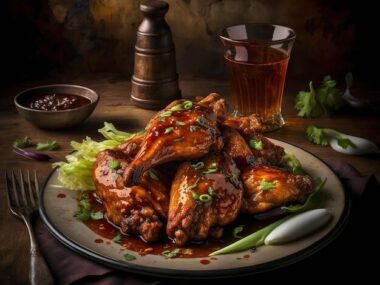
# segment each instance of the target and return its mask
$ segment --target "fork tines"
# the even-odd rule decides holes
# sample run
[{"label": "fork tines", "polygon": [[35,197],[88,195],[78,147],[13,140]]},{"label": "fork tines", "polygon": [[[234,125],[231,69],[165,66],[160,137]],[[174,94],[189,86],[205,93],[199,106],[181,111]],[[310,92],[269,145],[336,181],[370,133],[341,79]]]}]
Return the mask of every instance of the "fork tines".
[{"label": "fork tines", "polygon": [[38,201],[37,203],[39,185],[36,170],[33,171],[33,179],[31,179],[30,171],[26,169],[26,179],[24,179],[24,172],[20,169],[17,171],[13,170],[9,173],[5,172],[5,177],[7,189],[7,193],[8,203],[12,213],[20,217],[22,214],[26,214],[26,212],[31,212],[37,209]]}]

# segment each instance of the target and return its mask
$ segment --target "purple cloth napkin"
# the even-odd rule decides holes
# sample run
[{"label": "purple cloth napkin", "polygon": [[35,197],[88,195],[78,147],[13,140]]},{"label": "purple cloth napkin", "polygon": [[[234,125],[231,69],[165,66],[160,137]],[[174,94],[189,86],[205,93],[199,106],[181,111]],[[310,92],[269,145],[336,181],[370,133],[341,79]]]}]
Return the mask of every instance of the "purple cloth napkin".
[{"label": "purple cloth napkin", "polygon": [[[195,281],[183,280],[170,280],[162,278],[147,276],[124,272],[101,265],[83,257],[67,248],[54,238],[48,231],[44,223],[38,218],[36,222],[36,236],[42,251],[55,277],[56,284],[76,284],[115,285],[120,285],[131,284],[135,285],[166,284],[220,284],[221,280],[213,281],[199,280]],[[363,176],[353,167],[345,162],[330,160],[325,161],[341,179],[346,188],[352,195],[354,203],[354,212],[360,212],[350,219],[352,221],[358,220],[367,215],[369,205],[378,200],[379,185],[374,176]],[[278,271],[285,276],[294,274],[300,270],[304,271],[313,270],[316,264],[321,268],[326,265],[326,270],[332,267],[327,266],[325,255],[334,256],[339,256],[346,247],[339,249],[346,244],[350,244],[350,236],[358,230],[356,226],[349,227],[352,230],[346,230],[343,235],[347,236],[346,241],[339,238],[337,242],[314,256],[300,263]],[[267,273],[244,278],[242,282],[262,281],[264,282],[269,280],[273,274]],[[347,252],[350,253],[350,248],[347,248]],[[334,259],[329,258],[332,264]],[[365,203],[361,202],[365,199]]]}]

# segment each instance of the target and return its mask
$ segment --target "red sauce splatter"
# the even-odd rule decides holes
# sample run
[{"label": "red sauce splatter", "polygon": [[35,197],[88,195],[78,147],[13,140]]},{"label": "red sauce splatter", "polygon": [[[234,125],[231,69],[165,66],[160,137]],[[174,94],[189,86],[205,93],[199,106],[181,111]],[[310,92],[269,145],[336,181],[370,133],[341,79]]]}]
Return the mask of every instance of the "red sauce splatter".
[{"label": "red sauce splatter", "polygon": [[247,259],[250,258],[250,255],[244,255],[243,257]]},{"label": "red sauce splatter", "polygon": [[208,265],[210,262],[210,260],[203,259],[199,261],[201,262],[200,263],[204,265]]},{"label": "red sauce splatter", "polygon": [[95,239],[94,242],[97,243],[103,243],[103,240],[101,239]]},{"label": "red sauce splatter", "polygon": [[57,196],[57,198],[64,198],[67,196],[63,193],[59,193]]}]

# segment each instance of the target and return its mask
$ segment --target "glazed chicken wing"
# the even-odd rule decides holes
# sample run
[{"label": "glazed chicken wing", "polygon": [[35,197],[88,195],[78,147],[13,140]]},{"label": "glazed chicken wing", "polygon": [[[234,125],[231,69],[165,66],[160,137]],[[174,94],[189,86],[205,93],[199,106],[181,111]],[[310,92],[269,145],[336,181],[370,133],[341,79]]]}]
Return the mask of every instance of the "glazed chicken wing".
[{"label": "glazed chicken wing", "polygon": [[257,135],[252,138],[256,142],[251,142],[253,147],[248,146],[245,140],[236,130],[229,128],[225,128],[223,132],[223,137],[225,138],[224,151],[228,153],[236,162],[242,173],[240,177],[244,186],[244,193],[242,207],[242,211],[252,214],[263,212],[275,207],[286,205],[293,203],[303,203],[312,190],[313,184],[309,176],[294,175],[286,171],[271,167],[268,165],[280,163],[284,154],[283,148],[275,145],[262,135]]},{"label": "glazed chicken wing", "polygon": [[[136,155],[131,164],[126,167],[123,177],[126,185],[137,184],[140,180],[141,174],[152,167],[174,160],[187,160],[196,159],[201,157],[208,153],[211,148],[220,149],[222,146],[222,141],[217,125],[217,116],[212,110],[212,105],[209,101],[207,105],[204,101],[193,103],[191,101],[177,100],[172,103],[154,117],[148,124],[144,138]],[[211,99],[207,97],[203,100],[215,101],[217,97]]]},{"label": "glazed chicken wing", "polygon": [[304,203],[313,188],[313,183],[310,177],[306,176],[296,175],[271,167],[265,166],[256,166],[242,173],[241,178],[243,182],[245,190],[242,206],[242,211],[252,214],[264,212],[275,207],[292,204]]},{"label": "glazed chicken wing", "polygon": [[190,240],[203,240],[209,235],[216,237],[220,237],[222,233],[222,226],[232,222],[236,217],[239,211],[243,192],[242,185],[238,178],[240,172],[231,158],[225,153],[209,154],[200,161],[191,163],[186,161],[179,167],[172,185],[167,227],[166,231],[169,237],[172,238],[177,245],[183,245]]},{"label": "glazed chicken wing", "polygon": [[111,222],[120,227],[123,232],[136,234],[141,236],[145,241],[154,241],[158,239],[163,224],[160,219],[166,219],[168,211],[169,200],[168,189],[166,185],[161,182],[161,175],[157,171],[153,169],[143,174],[140,184],[129,187],[125,187],[122,177],[123,170],[129,165],[128,157],[119,150],[105,150],[98,154],[97,159],[93,173],[93,178],[96,188],[96,193],[102,201],[106,211],[106,216]]}]

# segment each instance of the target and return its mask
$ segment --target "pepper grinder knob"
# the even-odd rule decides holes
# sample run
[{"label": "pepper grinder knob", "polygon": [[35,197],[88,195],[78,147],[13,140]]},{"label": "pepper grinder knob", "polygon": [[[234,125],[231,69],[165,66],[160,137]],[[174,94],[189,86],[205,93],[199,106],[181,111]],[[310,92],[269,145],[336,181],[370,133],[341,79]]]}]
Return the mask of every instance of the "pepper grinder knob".
[{"label": "pepper grinder knob", "polygon": [[149,0],[141,2],[140,10],[144,17],[137,31],[137,38],[135,48],[135,57],[134,74],[132,78],[132,86],[131,99],[134,104],[142,108],[157,109],[164,107],[173,100],[181,98],[181,94],[178,84],[178,76],[176,69],[175,51],[170,28],[165,20],[165,15],[169,8],[169,3],[162,1],[157,1]]}]

